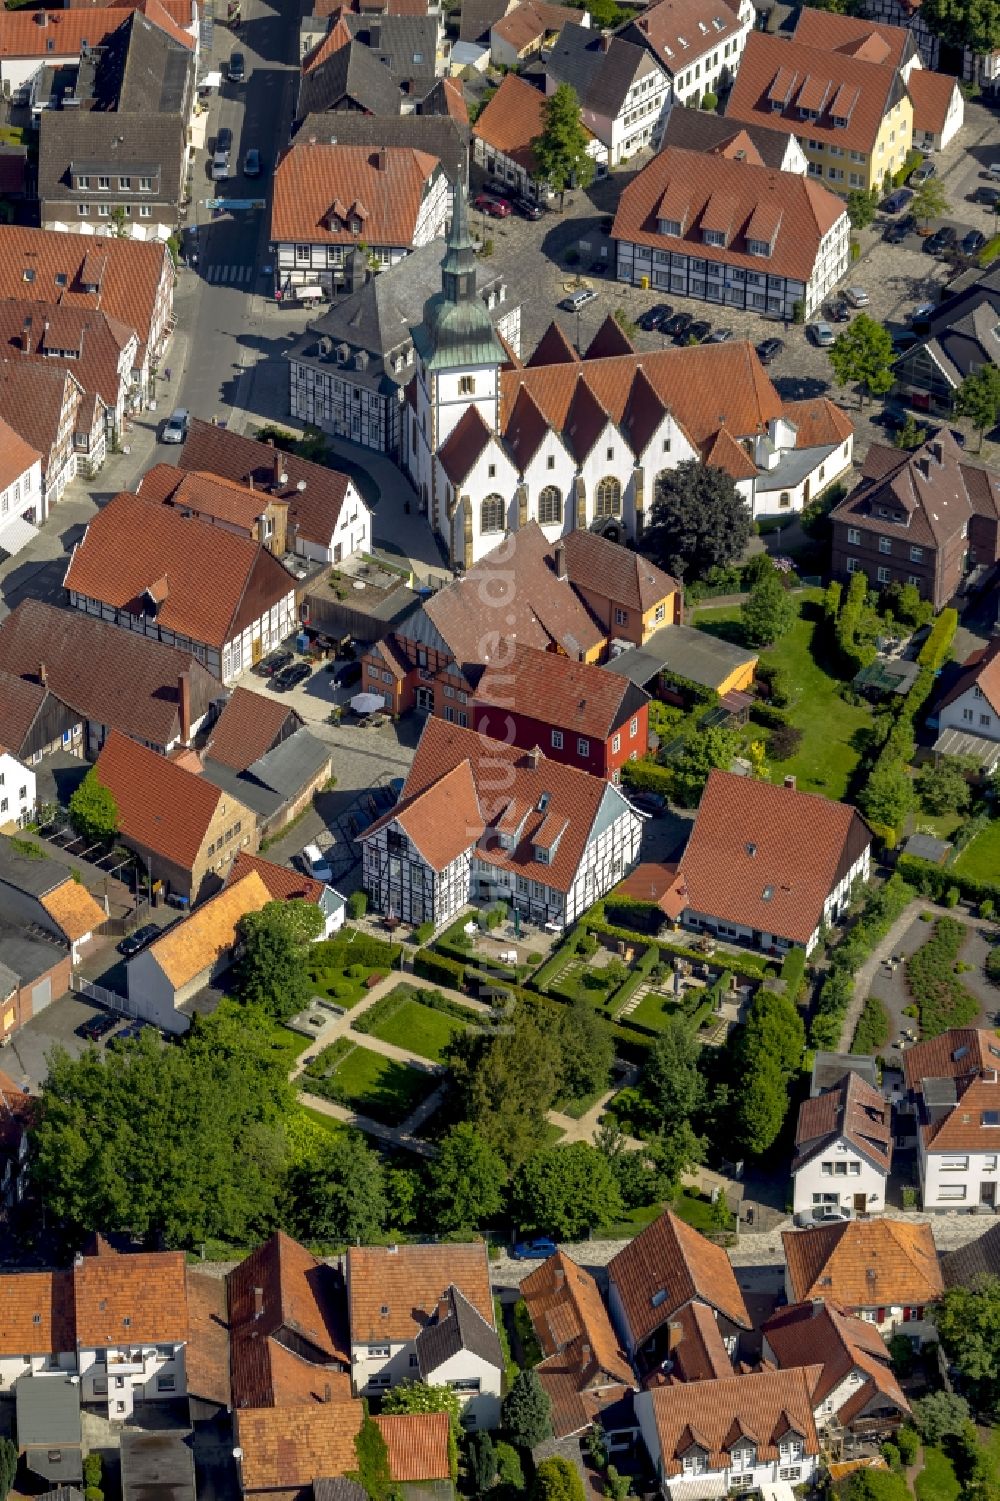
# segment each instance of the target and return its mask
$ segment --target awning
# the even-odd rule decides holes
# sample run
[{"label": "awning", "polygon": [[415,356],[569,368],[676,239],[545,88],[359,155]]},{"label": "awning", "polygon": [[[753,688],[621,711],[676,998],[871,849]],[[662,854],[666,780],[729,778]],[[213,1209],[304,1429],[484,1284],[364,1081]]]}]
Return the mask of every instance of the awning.
[{"label": "awning", "polygon": [[[933,748],[936,755],[965,756],[975,759],[980,769],[990,773],[1000,760],[1000,742],[952,728],[943,731],[938,735]],[[1,532],[0,534],[0,545],[4,544]]]},{"label": "awning", "polygon": [[17,554],[39,535],[39,529],[22,517],[14,517],[0,528],[0,549],[12,557]]}]

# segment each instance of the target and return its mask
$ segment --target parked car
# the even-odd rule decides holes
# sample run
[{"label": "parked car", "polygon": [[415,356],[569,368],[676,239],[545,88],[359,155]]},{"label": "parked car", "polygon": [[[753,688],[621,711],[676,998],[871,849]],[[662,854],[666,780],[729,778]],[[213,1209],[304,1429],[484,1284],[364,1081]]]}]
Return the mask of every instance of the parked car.
[{"label": "parked car", "polygon": [[679,341],[685,337],[693,321],[693,315],[685,312],[678,312],[666,321],[661,328],[662,333]]},{"label": "parked car", "polygon": [[919,340],[919,336],[913,329],[898,329],[892,336],[892,345],[895,353],[900,354],[913,347]]},{"label": "parked car", "polygon": [[708,337],[711,332],[711,324],[706,320],[695,320],[688,327],[685,336],[685,342],[689,342],[693,339],[699,342],[707,341]]},{"label": "parked car", "polygon": [[333,876],[329,862],[315,843],[310,843],[303,850],[300,857],[301,862],[307,874],[313,878],[326,884],[332,884]]},{"label": "parked car", "polygon": [[888,226],[883,237],[886,242],[892,244],[902,243],[906,238],[916,230],[916,222],[913,215],[908,214]]},{"label": "parked car", "polygon": [[537,1238],[529,1241],[514,1243],[511,1254],[514,1259],[535,1259],[544,1260],[556,1253],[558,1248],[553,1240],[546,1238]]},{"label": "parked car", "polygon": [[543,217],[545,210],[540,204],[533,200],[518,196],[513,201],[513,207],[520,216],[532,222],[537,222]]},{"label": "parked car", "polygon": [[916,307],[907,315],[908,321],[915,324],[919,322],[925,322],[931,317],[936,309],[937,304],[929,302],[923,302]]},{"label": "parked car", "polygon": [[936,175],[936,164],[931,160],[925,159],[913,172],[910,176],[909,181],[913,186],[918,186],[927,180]]},{"label": "parked car", "polygon": [[245,55],[241,51],[235,50],[231,54],[227,69],[227,80],[232,83],[244,83],[246,76]]},{"label": "parked car", "polygon": [[957,231],[953,226],[943,225],[925,240],[924,247],[928,254],[939,256],[955,246],[957,242]]},{"label": "parked car", "polygon": [[1000,189],[983,185],[979,185],[970,196],[971,201],[980,203],[989,207],[994,207],[1000,203]]},{"label": "parked car", "polygon": [[902,187],[891,193],[884,201],[881,206],[883,211],[892,215],[896,215],[909,205],[913,198],[914,194],[912,190],[906,187]]},{"label": "parked car", "polygon": [[100,1012],[87,1020],[77,1028],[77,1035],[87,1041],[96,1041],[104,1037],[116,1027],[122,1018],[116,1013]]},{"label": "parked car", "polygon": [[730,341],[733,337],[733,330],[729,328],[724,327],[715,330],[706,338],[705,342],[710,343],[720,343]]},{"label": "parked car", "polygon": [[341,665],[334,673],[334,682],[341,687],[349,686],[361,680],[362,674],[362,664],[357,661],[350,661]]},{"label": "parked car", "polygon": [[228,179],[230,172],[230,162],[233,140],[231,128],[223,126],[219,128],[216,137],[216,142],[211,167],[211,175],[213,182]]},{"label": "parked car", "polygon": [[252,147],[247,150],[244,158],[243,173],[244,177],[256,177],[260,175],[262,170],[261,154],[258,148]]},{"label": "parked car", "polygon": [[994,162],[989,165],[985,172],[985,176],[995,181],[1000,181],[1000,162]]},{"label": "parked car", "polygon": [[156,924],[146,924],[124,937],[117,945],[118,952],[127,958],[132,957],[159,935],[162,930]]},{"label": "parked car", "polygon": [[813,1226],[850,1220],[852,1216],[851,1210],[845,1206],[829,1204],[822,1204],[796,1214],[796,1223],[801,1226]]},{"label": "parked car", "polygon": [[177,408],[165,422],[161,437],[162,442],[168,444],[180,444],[184,442],[188,434],[190,419],[190,414],[188,410],[183,408]]},{"label": "parked car", "polygon": [[285,667],[270,677],[270,686],[278,692],[287,692],[309,679],[312,672],[312,666],[307,662],[300,662]]},{"label": "parked car", "polygon": [[558,304],[561,309],[574,313],[598,299],[598,293],[592,289],[582,289],[574,292],[563,299]]},{"label": "parked car", "polygon": [[841,298],[837,298],[825,306],[823,310],[826,321],[833,323],[849,321],[850,311],[845,301]]},{"label": "parked car", "polygon": [[820,320],[810,325],[811,337],[817,346],[825,348],[834,345],[836,337],[832,328],[827,322]]},{"label": "parked car", "polygon": [[673,308],[666,304],[658,304],[643,312],[638,319],[638,327],[649,333],[657,330],[673,315]]},{"label": "parked car", "polygon": [[970,229],[961,241],[961,250],[968,255],[976,255],[986,243],[986,235],[978,229]]},{"label": "parked car", "polygon": [[658,816],[665,812],[667,804],[663,796],[650,791],[642,791],[630,795],[629,800],[633,806],[642,812],[654,816]]},{"label": "parked car", "polygon": [[272,677],[293,663],[294,659],[294,653],[288,650],[280,650],[272,653],[261,661],[255,669],[258,675],[265,677]]},{"label": "parked car", "polygon": [[481,193],[474,199],[474,207],[481,212],[491,217],[502,219],[510,216],[512,211],[510,202],[503,198],[497,198],[485,193]]},{"label": "parked car", "polygon": [[853,286],[847,288],[845,292],[845,296],[849,304],[855,308],[861,308],[869,306],[870,302],[870,298],[865,289],[859,286]]},{"label": "parked car", "polygon": [[755,347],[757,355],[763,365],[769,365],[785,348],[784,341],[776,336],[764,340]]}]

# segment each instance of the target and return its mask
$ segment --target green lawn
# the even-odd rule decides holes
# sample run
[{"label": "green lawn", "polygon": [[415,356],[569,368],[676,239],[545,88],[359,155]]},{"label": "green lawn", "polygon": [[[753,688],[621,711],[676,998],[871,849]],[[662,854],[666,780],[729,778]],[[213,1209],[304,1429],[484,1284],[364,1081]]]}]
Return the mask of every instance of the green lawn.
[{"label": "green lawn", "polygon": [[390,1044],[407,1049],[433,1062],[442,1062],[455,1032],[467,1030],[467,1026],[433,1008],[406,996],[372,1029],[371,1034]]},{"label": "green lawn", "polygon": [[631,1239],[649,1224],[658,1218],[663,1211],[664,1205],[658,1202],[653,1204],[636,1208],[628,1212],[622,1220],[601,1231],[602,1236],[614,1239]]},{"label": "green lawn", "polygon": [[641,999],[637,1007],[621,1018],[625,1023],[634,1022],[644,1026],[659,1029],[668,1018],[681,1012],[682,1008],[676,999],[656,990],[652,990]]},{"label": "green lawn", "polygon": [[1000,876],[1000,818],[995,818],[962,850],[955,861],[954,870],[973,879],[996,882]]},{"label": "green lawn", "polygon": [[[860,756],[851,740],[871,723],[871,709],[849,705],[840,696],[841,681],[830,674],[813,653],[822,646],[819,606],[823,591],[807,590],[796,597],[800,612],[787,635],[761,655],[761,660],[774,663],[785,670],[791,682],[790,722],[804,734],[797,754],[786,761],[771,763],[773,781],[781,781],[786,774],[795,774],[800,790],[816,791],[832,799],[842,799],[847,792],[849,780]],[[739,606],[698,610],[693,624],[716,635],[742,644]]]},{"label": "green lawn", "polygon": [[272,1052],[276,1060],[280,1060],[284,1065],[286,1072],[290,1072],[297,1058],[310,1047],[310,1038],[291,1029],[276,1021],[272,1021],[269,1026],[269,1040]]},{"label": "green lawn", "polygon": [[718,1231],[719,1227],[713,1218],[713,1207],[710,1200],[688,1189],[683,1189],[676,1198],[672,1206],[678,1217],[702,1233],[710,1233]]},{"label": "green lawn", "polygon": [[309,1118],[312,1122],[330,1134],[339,1135],[350,1129],[347,1124],[309,1106],[299,1104],[299,1108],[305,1116]]},{"label": "green lawn", "polygon": [[924,1469],[916,1476],[915,1489],[917,1501],[957,1501],[961,1488],[957,1479],[952,1462],[942,1450],[934,1446],[925,1446],[923,1450]]},{"label": "green lawn", "polygon": [[388,1059],[346,1038],[341,1038],[323,1050],[306,1068],[301,1080],[305,1089],[337,1103],[348,1106],[385,1124],[396,1125],[408,1116],[434,1087],[434,1080],[421,1070]]}]

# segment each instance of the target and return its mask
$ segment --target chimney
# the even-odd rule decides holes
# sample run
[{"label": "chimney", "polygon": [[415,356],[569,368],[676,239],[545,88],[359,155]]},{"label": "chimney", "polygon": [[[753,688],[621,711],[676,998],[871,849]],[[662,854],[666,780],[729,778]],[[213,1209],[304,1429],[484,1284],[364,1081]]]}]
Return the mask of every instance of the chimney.
[{"label": "chimney", "polygon": [[797,782],[795,774],[786,774],[783,780],[783,784],[786,789],[792,790],[796,790]]},{"label": "chimney", "polygon": [[39,680],[43,687],[47,687],[47,669],[44,661],[39,664],[38,674]]},{"label": "chimney", "polygon": [[816,1317],[821,1313],[825,1306],[825,1300],[821,1297],[814,1297],[810,1300],[812,1307],[812,1317]]},{"label": "chimney", "polygon": [[273,458],[273,463],[272,467],[273,477],[273,484],[275,488],[279,487],[282,482],[283,466],[282,452],[275,447]]},{"label": "chimney", "polygon": [[612,31],[605,29],[601,31],[599,47],[602,53],[606,53],[610,50],[610,46],[612,37]]},{"label": "chimney", "polygon": [[667,1326],[668,1330],[668,1354],[675,1350],[677,1346],[681,1341],[683,1336],[682,1327],[678,1321],[670,1321]]},{"label": "chimney", "polygon": [[45,11],[42,10],[35,13],[35,17],[34,18],[37,25],[44,27],[48,24],[49,17]]},{"label": "chimney", "polygon": [[332,1386],[328,1381],[324,1386],[324,1402],[329,1404],[332,1400]]},{"label": "chimney", "polygon": [[388,151],[383,147],[378,150],[375,163],[378,171],[385,173],[388,169]]},{"label": "chimney", "polygon": [[190,674],[185,670],[178,675],[178,703],[180,727],[180,736],[182,743],[186,745],[190,743],[191,731]]},{"label": "chimney", "polygon": [[311,133],[308,139],[308,143],[311,145],[315,145],[317,143],[317,139],[315,133]]},{"label": "chimney", "polygon": [[540,764],[542,757],[542,752],[540,747],[536,745],[526,752],[527,761],[532,770],[537,770]]},{"label": "chimney", "polygon": [[259,1286],[254,1286],[254,1315],[255,1319],[259,1319],[262,1315],[264,1310],[264,1292],[263,1288]]},{"label": "chimney", "polygon": [[22,338],[21,340],[23,352],[30,355],[32,346],[31,338],[32,322],[31,317],[29,316],[24,319],[22,330]]},{"label": "chimney", "polygon": [[581,1363],[585,1364],[589,1363],[591,1356],[591,1347],[588,1341],[581,1344]]},{"label": "chimney", "polygon": [[940,439],[936,438],[929,443],[930,452],[939,465],[944,463],[943,445]]},{"label": "chimney", "polygon": [[556,547],[554,557],[554,561],[556,577],[561,581],[565,581],[567,577],[565,558],[565,548],[563,543],[559,542]]}]

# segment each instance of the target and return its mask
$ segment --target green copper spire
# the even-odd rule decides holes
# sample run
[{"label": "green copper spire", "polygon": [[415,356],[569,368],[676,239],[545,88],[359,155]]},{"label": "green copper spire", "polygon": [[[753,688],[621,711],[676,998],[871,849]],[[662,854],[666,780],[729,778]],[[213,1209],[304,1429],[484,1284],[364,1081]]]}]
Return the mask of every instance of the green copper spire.
[{"label": "green copper spire", "polygon": [[428,369],[470,367],[503,363],[507,357],[495,334],[490,316],[476,288],[477,274],[476,257],[469,228],[467,194],[463,182],[457,181],[454,189],[452,217],[442,267],[442,291],[431,297],[425,305],[423,323],[413,332],[414,344]]}]

